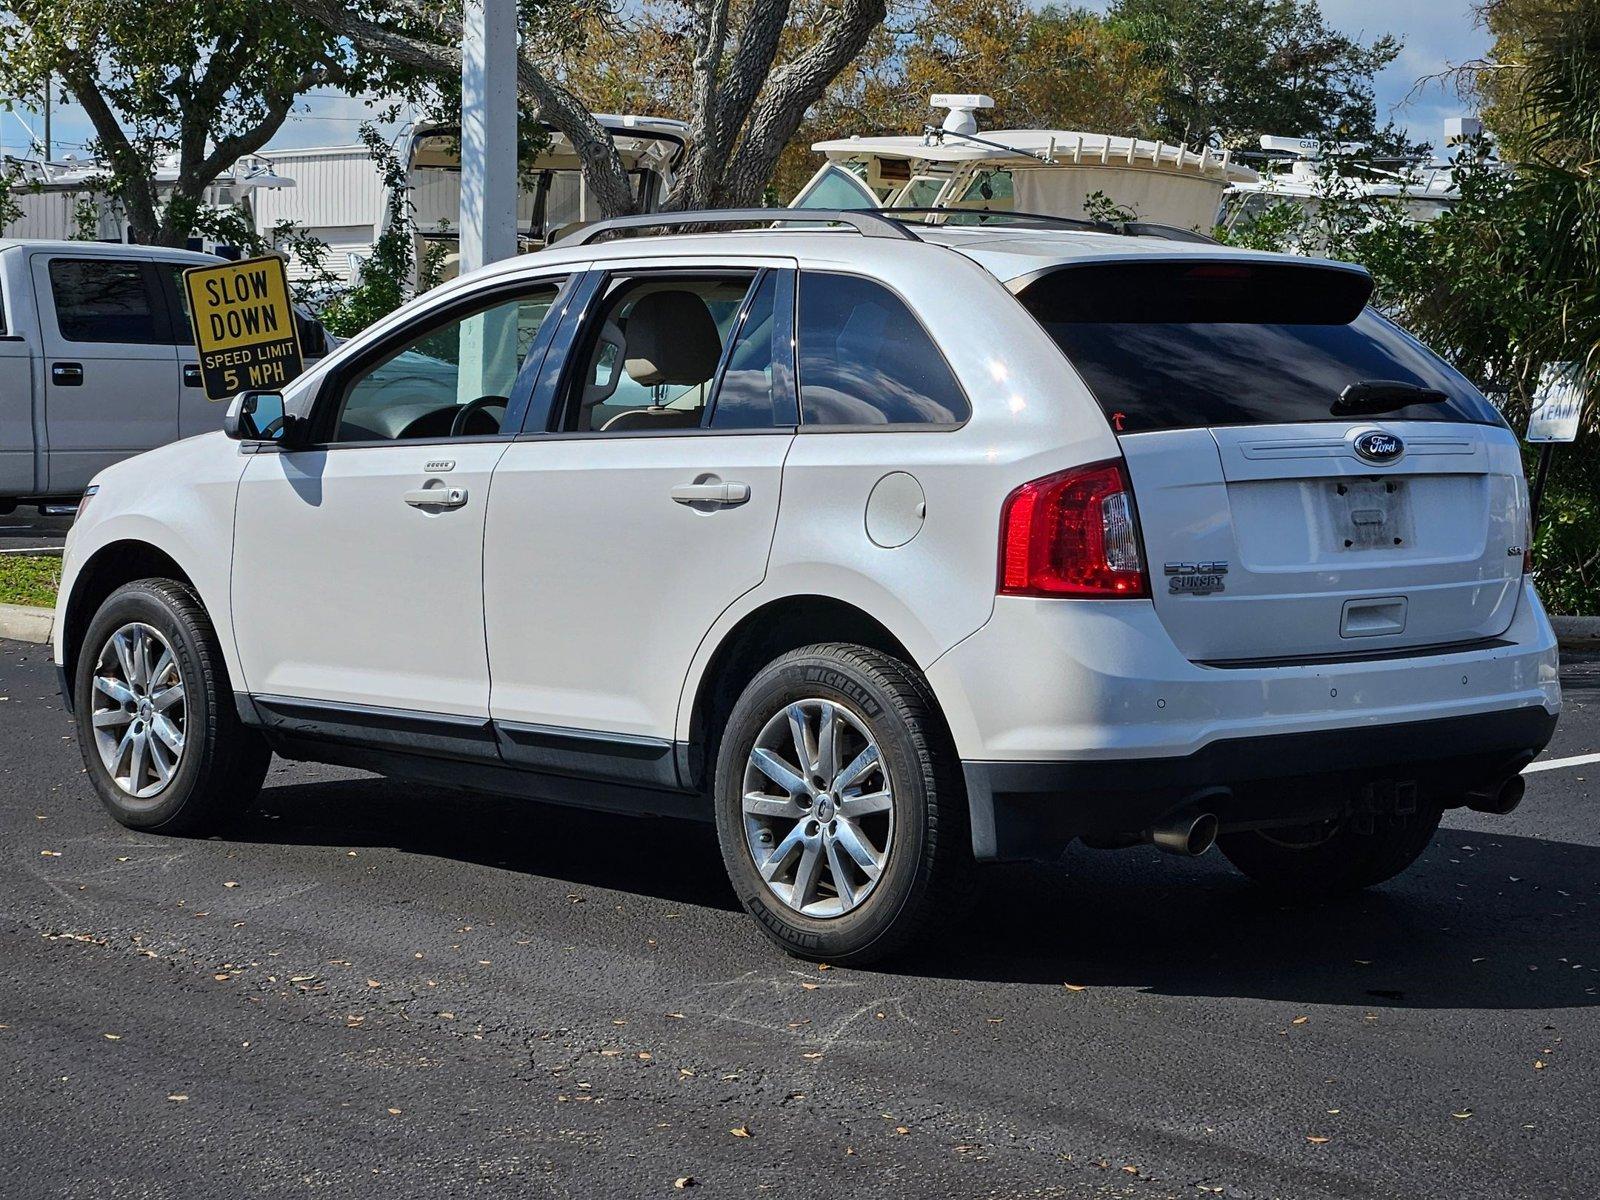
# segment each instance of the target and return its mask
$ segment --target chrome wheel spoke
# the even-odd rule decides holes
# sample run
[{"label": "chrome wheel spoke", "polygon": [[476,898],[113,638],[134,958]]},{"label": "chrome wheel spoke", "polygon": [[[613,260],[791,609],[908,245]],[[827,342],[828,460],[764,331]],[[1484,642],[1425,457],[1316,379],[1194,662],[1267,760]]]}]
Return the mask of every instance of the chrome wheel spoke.
[{"label": "chrome wheel spoke", "polygon": [[850,882],[849,873],[840,857],[839,843],[836,838],[826,841],[826,852],[830,874],[843,907],[848,910],[857,904],[855,889]]},{"label": "chrome wheel spoke", "polygon": [[175,704],[182,702],[184,695],[184,689],[181,683],[167,687],[161,691],[154,693],[151,697],[152,705],[158,713],[167,711]]},{"label": "chrome wheel spoke", "polygon": [[150,761],[159,784],[164,786],[170,779],[176,765],[176,751],[169,757],[163,748],[163,742],[159,737],[149,740]]},{"label": "chrome wheel spoke", "polygon": [[137,793],[144,787],[149,739],[148,731],[140,730],[133,734],[129,766],[129,785],[131,790]]},{"label": "chrome wheel spoke", "polygon": [[835,840],[869,879],[876,880],[881,873],[882,863],[880,856],[871,847],[855,824],[847,818],[841,818],[836,823]]},{"label": "chrome wheel spoke", "polygon": [[804,829],[805,821],[801,821],[795,824],[793,829],[772,851],[759,868],[763,878],[770,883],[794,852],[804,845]]},{"label": "chrome wheel spoke", "polygon": [[184,743],[183,735],[172,721],[160,714],[156,714],[153,718],[150,726],[160,743],[164,744],[174,755],[181,753]]},{"label": "chrome wheel spoke", "polygon": [[815,774],[817,761],[815,745],[807,725],[806,715],[801,704],[794,704],[787,707],[786,714],[797,761],[803,774]]},{"label": "chrome wheel spoke", "polygon": [[812,839],[806,843],[797,866],[790,901],[795,908],[803,909],[815,899],[823,862],[821,840]]},{"label": "chrome wheel spoke", "polygon": [[841,816],[856,819],[876,813],[887,812],[892,808],[892,796],[887,790],[842,797],[837,808]]},{"label": "chrome wheel spoke", "polygon": [[130,723],[134,718],[132,713],[119,707],[101,710],[94,713],[92,719],[93,726],[97,728],[109,728]]},{"label": "chrome wheel spoke", "polygon": [[134,648],[131,635],[120,631],[113,636],[112,644],[121,667],[122,679],[131,685],[137,681],[138,673],[134,660]]},{"label": "chrome wheel spoke", "polygon": [[836,776],[831,785],[835,791],[842,792],[867,775],[879,762],[879,748],[874,743],[869,745]]},{"label": "chrome wheel spoke", "polygon": [[748,815],[766,817],[782,820],[786,818],[793,819],[797,815],[798,805],[792,797],[779,798],[758,791],[746,793],[743,800],[743,811]]},{"label": "chrome wheel spoke", "polygon": [[806,794],[809,790],[805,781],[796,771],[769,749],[758,747],[752,753],[752,762],[767,778],[793,795]]},{"label": "chrome wheel spoke", "polygon": [[99,691],[120,703],[129,703],[135,699],[133,691],[120,680],[105,675],[97,675],[94,679],[94,686]]},{"label": "chrome wheel spoke", "polygon": [[833,780],[839,774],[838,744],[839,710],[834,705],[825,705],[821,714],[817,742],[816,772],[825,780]]}]

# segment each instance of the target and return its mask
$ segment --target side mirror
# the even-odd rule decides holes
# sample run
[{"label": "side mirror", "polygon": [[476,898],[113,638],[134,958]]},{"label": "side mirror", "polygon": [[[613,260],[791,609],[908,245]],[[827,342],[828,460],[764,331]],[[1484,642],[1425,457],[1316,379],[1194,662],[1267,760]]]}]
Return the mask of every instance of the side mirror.
[{"label": "side mirror", "polygon": [[290,440],[288,436],[297,419],[291,414],[286,413],[282,393],[268,391],[245,391],[236,395],[229,405],[222,427],[228,437],[242,441],[266,441],[283,444]]}]

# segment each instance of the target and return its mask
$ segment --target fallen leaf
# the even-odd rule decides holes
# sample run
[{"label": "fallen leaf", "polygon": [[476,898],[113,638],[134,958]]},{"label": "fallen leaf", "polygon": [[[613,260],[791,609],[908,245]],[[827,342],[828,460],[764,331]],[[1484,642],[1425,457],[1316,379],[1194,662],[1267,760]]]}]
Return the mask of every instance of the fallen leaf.
[{"label": "fallen leaf", "polygon": [[895,1127],[895,1133],[898,1135],[906,1135],[910,1133],[910,1129],[904,1125]]},{"label": "fallen leaf", "polygon": [[61,856],[60,852],[49,850],[44,850],[40,852],[42,856],[55,857],[59,857]]},{"label": "fallen leaf", "polygon": [[741,1125],[728,1130],[731,1135],[738,1138],[748,1138],[752,1135],[747,1125]]},{"label": "fallen leaf", "polygon": [[1304,1015],[1293,1018],[1292,1025],[1303,1025],[1309,1022],[1309,1016]]},{"label": "fallen leaf", "polygon": [[1074,992],[1080,992],[1086,989],[1086,985],[1078,985],[1070,983],[1064,983],[1064,989]]},{"label": "fallen leaf", "polygon": [[1463,1110],[1450,1114],[1456,1119],[1469,1119],[1473,1114],[1472,1110]]},{"label": "fallen leaf", "polygon": [[402,1114],[402,1110],[395,1108],[390,1108],[387,1110],[390,1115],[393,1115],[397,1116]]},{"label": "fallen leaf", "polygon": [[646,1051],[642,1051],[637,1054],[637,1058],[641,1061],[652,1061],[653,1057],[651,1053]]},{"label": "fallen leaf", "polygon": [[1533,1064],[1533,1069],[1538,1070],[1545,1069],[1546,1063],[1542,1060],[1536,1060]]},{"label": "fallen leaf", "polygon": [[1316,1145],[1326,1144],[1330,1140],[1327,1136],[1308,1135],[1306,1139],[1309,1143]]},{"label": "fallen leaf", "polygon": [[168,1101],[182,1103],[190,1100],[188,1094],[170,1094],[166,1097]]},{"label": "fallen leaf", "polygon": [[369,988],[379,988],[382,986],[380,982],[369,978],[366,983]]},{"label": "fallen leaf", "polygon": [[802,982],[801,987],[805,990],[816,990],[821,986],[817,983],[807,981],[809,982]]},{"label": "fallen leaf", "polygon": [[122,1034],[106,1033],[102,1036],[108,1040],[122,1040]]},{"label": "fallen leaf", "polygon": [[223,886],[230,889],[240,887],[239,883],[235,881],[225,881]]},{"label": "fallen leaf", "polygon": [[673,1185],[676,1190],[684,1190],[697,1185],[697,1182],[693,1176],[684,1176],[675,1180]]}]

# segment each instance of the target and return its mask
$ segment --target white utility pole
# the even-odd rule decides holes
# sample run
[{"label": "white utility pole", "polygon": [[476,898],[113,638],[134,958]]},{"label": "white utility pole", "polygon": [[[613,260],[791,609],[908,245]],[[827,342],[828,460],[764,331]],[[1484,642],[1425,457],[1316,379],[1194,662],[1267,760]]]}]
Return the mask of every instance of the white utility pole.
[{"label": "white utility pole", "polygon": [[462,57],[460,247],[460,269],[463,273],[516,254],[517,154],[517,0],[465,0]]},{"label": "white utility pole", "polygon": [[[465,0],[462,51],[459,271],[465,273],[517,254],[517,0]],[[465,321],[461,329],[458,402],[463,403],[485,395],[508,395],[517,370],[515,311],[500,307]]]}]

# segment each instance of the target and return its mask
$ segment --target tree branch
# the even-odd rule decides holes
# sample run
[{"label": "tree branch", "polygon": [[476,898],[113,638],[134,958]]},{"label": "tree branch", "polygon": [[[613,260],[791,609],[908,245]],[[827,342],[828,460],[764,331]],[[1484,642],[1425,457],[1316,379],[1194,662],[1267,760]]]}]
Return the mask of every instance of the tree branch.
[{"label": "tree branch", "polygon": [[800,126],[808,109],[822,96],[830,82],[858,54],[886,13],[885,0],[843,0],[817,42],[769,78],[764,93],[753,109],[742,141],[729,161],[720,189],[719,202],[736,207],[757,204],[784,148]]}]

